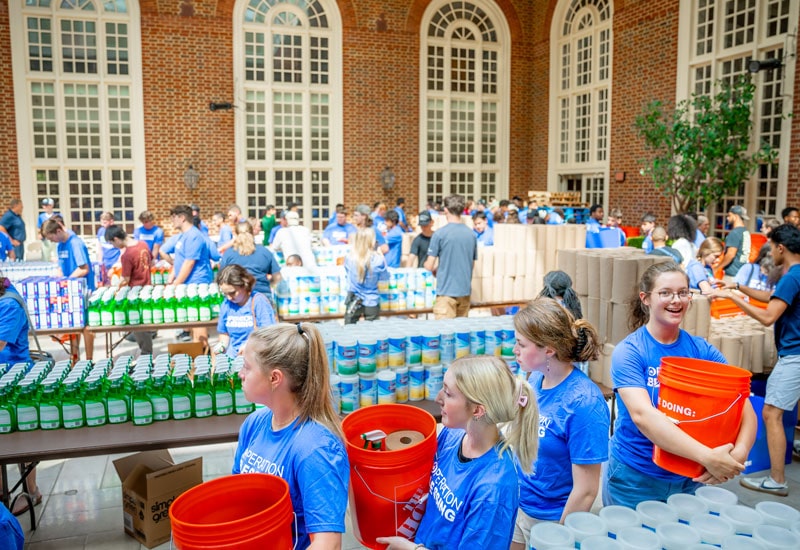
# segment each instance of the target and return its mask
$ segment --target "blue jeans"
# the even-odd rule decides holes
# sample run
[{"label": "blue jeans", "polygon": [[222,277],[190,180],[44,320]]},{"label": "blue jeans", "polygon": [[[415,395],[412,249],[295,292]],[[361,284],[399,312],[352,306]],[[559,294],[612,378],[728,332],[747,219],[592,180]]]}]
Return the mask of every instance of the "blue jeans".
[{"label": "blue jeans", "polygon": [[602,489],[602,500],[604,506],[613,505],[621,505],[634,509],[638,503],[647,500],[652,500],[666,502],[667,498],[673,494],[680,493],[693,494],[703,484],[694,482],[689,478],[673,481],[666,480],[642,473],[621,462],[610,453],[608,462],[603,464]]}]

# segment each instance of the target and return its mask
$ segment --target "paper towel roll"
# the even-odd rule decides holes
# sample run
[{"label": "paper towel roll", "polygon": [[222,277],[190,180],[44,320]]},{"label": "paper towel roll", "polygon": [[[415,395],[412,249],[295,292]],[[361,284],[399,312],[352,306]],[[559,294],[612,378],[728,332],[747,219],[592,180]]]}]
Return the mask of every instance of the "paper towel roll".
[{"label": "paper towel roll", "polygon": [[424,440],[424,435],[420,432],[412,430],[401,430],[388,434],[385,441],[385,448],[390,451],[403,449],[414,445]]}]

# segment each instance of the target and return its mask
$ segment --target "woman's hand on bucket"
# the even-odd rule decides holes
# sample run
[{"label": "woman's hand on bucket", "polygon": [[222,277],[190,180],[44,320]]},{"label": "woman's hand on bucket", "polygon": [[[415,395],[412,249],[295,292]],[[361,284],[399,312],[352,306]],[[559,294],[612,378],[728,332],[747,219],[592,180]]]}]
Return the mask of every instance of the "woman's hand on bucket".
[{"label": "woman's hand on bucket", "polygon": [[380,544],[384,544],[388,545],[386,550],[409,550],[422,549],[423,547],[402,537],[396,536],[392,536],[388,537],[377,537],[376,542]]},{"label": "woman's hand on bucket", "polygon": [[744,470],[745,466],[731,455],[731,451],[735,446],[731,443],[708,450],[707,458],[701,461],[707,472],[694,481],[711,484],[723,483],[733,478]]}]

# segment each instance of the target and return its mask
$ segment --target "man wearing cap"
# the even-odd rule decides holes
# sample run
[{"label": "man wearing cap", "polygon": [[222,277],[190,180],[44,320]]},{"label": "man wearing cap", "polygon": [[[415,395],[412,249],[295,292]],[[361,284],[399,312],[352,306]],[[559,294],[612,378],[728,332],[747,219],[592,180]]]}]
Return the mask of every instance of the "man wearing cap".
[{"label": "man wearing cap", "polygon": [[449,195],[444,202],[445,215],[448,223],[433,235],[428,252],[429,256],[424,264],[425,268],[435,273],[437,281],[437,295],[433,309],[435,319],[466,317],[470,307],[471,282],[474,263],[477,258],[477,242],[475,236],[469,228],[462,223],[461,216],[465,206],[465,198],[460,195]]},{"label": "man wearing cap", "polygon": [[276,233],[274,240],[271,246],[273,250],[282,252],[285,259],[292,255],[297,255],[301,257],[304,266],[312,272],[312,274],[316,272],[317,264],[313,252],[311,244],[311,233],[309,229],[304,226],[300,225],[299,213],[289,210],[284,216],[286,227]]},{"label": "man wearing cap", "polygon": [[324,230],[322,238],[323,244],[328,246],[333,245],[345,245],[349,243],[349,239],[358,231],[355,226],[347,221],[347,212],[343,207],[336,212],[334,223],[329,224]]},{"label": "man wearing cap", "polygon": [[45,261],[51,261],[56,248],[55,244],[44,237],[41,230],[43,224],[53,216],[57,214],[54,210],[54,200],[51,198],[44,198],[41,202],[43,212],[40,213],[37,220],[37,226],[42,244],[42,259]]},{"label": "man wearing cap", "polygon": [[421,211],[418,216],[418,226],[420,227],[421,233],[415,237],[412,242],[406,267],[416,268],[423,267],[428,257],[428,250],[433,233],[432,226],[432,220],[430,214],[426,211]]},{"label": "man wearing cap", "polygon": [[[361,204],[355,207],[352,218],[353,223],[358,230],[365,227],[372,227],[373,224],[371,216],[372,210],[365,204]],[[384,255],[388,252],[389,248],[385,238],[381,232],[376,230],[376,249],[380,250]]]},{"label": "man wearing cap", "polygon": [[732,206],[727,215],[727,222],[732,227],[725,240],[725,251],[724,255],[720,261],[719,267],[724,268],[725,275],[732,278],[737,274],[742,265],[748,262],[751,246],[751,240],[749,231],[745,227],[744,221],[749,220],[746,209],[739,205]]},{"label": "man wearing cap", "polygon": [[9,204],[9,208],[0,219],[0,232],[5,233],[9,238],[13,246],[16,260],[24,260],[24,243],[26,239],[26,233],[25,224],[21,216],[23,205],[21,199],[12,199]]},{"label": "man wearing cap", "polygon": [[485,212],[479,211],[472,215],[473,223],[473,231],[479,245],[486,246],[493,246],[493,228],[488,225],[488,220]]}]

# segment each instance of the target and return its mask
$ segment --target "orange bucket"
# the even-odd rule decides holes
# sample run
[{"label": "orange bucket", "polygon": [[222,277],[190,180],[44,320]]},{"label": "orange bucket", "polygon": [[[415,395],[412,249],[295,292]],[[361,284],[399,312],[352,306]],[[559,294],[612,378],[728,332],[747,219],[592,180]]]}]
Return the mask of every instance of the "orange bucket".
[{"label": "orange bucket", "polygon": [[[376,537],[399,535],[412,540],[424,510],[424,496],[427,496],[436,447],[436,421],[430,413],[416,407],[400,404],[379,404],[356,410],[345,417],[342,423],[350,466],[350,505],[354,535],[362,545],[375,549],[386,548],[376,542]],[[397,450],[382,450],[364,449],[362,435],[373,430],[381,430],[388,435],[401,430],[413,430],[421,433],[425,439],[417,443]]]},{"label": "orange bucket", "polygon": [[[741,423],[743,409],[750,393],[750,372],[740,368],[709,361],[675,357],[667,357],[662,359],[659,375],[660,386],[657,407],[692,438],[711,448],[735,442]],[[653,460],[657,465],[671,472],[691,478],[701,475],[704,471],[703,466],[686,458],[670,453],[654,445]]]},{"label": "orange bucket", "polygon": [[293,549],[293,525],[294,515],[287,482],[280,477],[259,473],[246,473],[226,476],[197,485],[176,498],[169,509],[174,547],[180,550],[232,550]]}]

